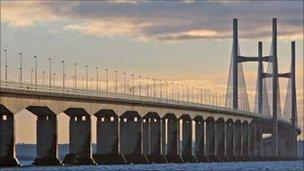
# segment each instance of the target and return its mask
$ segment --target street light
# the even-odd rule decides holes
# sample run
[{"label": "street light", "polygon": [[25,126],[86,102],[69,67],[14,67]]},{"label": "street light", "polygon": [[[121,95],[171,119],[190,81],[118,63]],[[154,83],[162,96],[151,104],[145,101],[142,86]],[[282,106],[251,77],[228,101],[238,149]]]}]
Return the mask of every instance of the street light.
[{"label": "street light", "polygon": [[61,63],[62,61],[62,77],[63,83],[62,86],[64,90],[65,87],[65,71],[64,62],[62,59]]},{"label": "street light", "polygon": [[54,71],[53,76],[53,86],[55,86],[55,81],[56,73]]},{"label": "street light", "polygon": [[118,91],[118,84],[117,71],[115,71],[115,93],[119,92]]},{"label": "street light", "polygon": [[131,74],[131,94],[134,95],[134,74]]},{"label": "street light", "polygon": [[126,76],[125,78],[126,73],[124,71],[123,76],[123,91],[125,95],[126,93]]},{"label": "street light", "polygon": [[42,74],[42,85],[44,85],[44,81],[45,71],[43,71]]},{"label": "street light", "polygon": [[153,96],[155,99],[156,95],[156,83],[154,77],[153,79]]},{"label": "street light", "polygon": [[34,62],[35,67],[34,65],[35,73],[35,84],[37,84],[37,56],[34,56],[35,64]]},{"label": "street light", "polygon": [[86,90],[88,90],[88,65],[85,65],[86,73]]},{"label": "street light", "polygon": [[146,77],[147,83],[146,87],[147,85],[147,97],[149,97],[149,93],[150,95],[149,90],[149,77]]},{"label": "street light", "polygon": [[73,63],[74,67],[74,88],[76,91],[77,85],[77,63]]},{"label": "street light", "polygon": [[49,62],[49,86],[51,86],[51,85],[52,77],[51,79],[52,75],[52,71],[51,66],[52,68],[51,63],[51,58],[48,58]]},{"label": "street light", "polygon": [[141,76],[139,74],[139,96],[141,96]]},{"label": "street light", "polygon": [[108,69],[105,69],[106,73],[106,92],[110,91],[109,90],[109,86],[108,83],[109,85],[108,74]]},{"label": "street light", "polygon": [[33,71],[35,70],[31,69],[31,83],[33,83]]},{"label": "street light", "polygon": [[23,53],[19,52],[20,60],[20,68],[19,66],[20,74],[20,80],[18,81],[22,82],[22,54]]},{"label": "street light", "polygon": [[99,91],[99,84],[98,86],[99,82],[99,78],[98,74],[99,72],[98,67],[95,67],[96,71],[96,90]]},{"label": "street light", "polygon": [[5,78],[6,82],[7,80],[8,70],[7,72],[8,68],[7,57],[7,49],[4,49],[5,55]]}]

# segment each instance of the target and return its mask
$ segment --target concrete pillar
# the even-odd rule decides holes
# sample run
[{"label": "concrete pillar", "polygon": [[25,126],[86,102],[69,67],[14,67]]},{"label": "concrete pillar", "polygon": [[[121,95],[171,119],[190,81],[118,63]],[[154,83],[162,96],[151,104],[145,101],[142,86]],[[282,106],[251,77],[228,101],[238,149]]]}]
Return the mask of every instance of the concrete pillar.
[{"label": "concrete pillar", "polygon": [[5,106],[0,104],[0,167],[18,166],[19,164],[17,160],[15,158],[15,143],[14,136],[15,138],[14,129],[14,116],[12,112],[8,110]]},{"label": "concrete pillar", "polygon": [[180,155],[184,161],[185,162],[196,162],[196,160],[194,156],[192,154],[192,120],[190,116],[188,115],[182,115],[179,119],[179,123],[181,123],[182,133],[181,131],[182,137],[180,144]]},{"label": "concrete pillar", "polygon": [[26,109],[37,116],[36,125],[36,142],[37,154],[36,158],[33,163],[35,165],[59,165],[60,163],[57,157],[57,119],[56,114],[47,107],[43,106],[30,106]]},{"label": "concrete pillar", "polygon": [[89,164],[93,164],[95,163],[91,157],[91,121],[90,116],[84,109],[80,108],[70,108],[64,111],[64,113],[68,115],[70,117],[69,128],[69,154],[66,155],[63,161],[64,164],[76,165]]},{"label": "concrete pillar", "polygon": [[193,119],[195,123],[195,149],[194,154],[197,161],[202,162],[207,162],[208,160],[208,159],[205,155],[205,151],[204,138],[205,134],[204,125],[204,121],[203,117],[199,116],[197,116]]},{"label": "concrete pillar", "polygon": [[243,156],[242,154],[243,158],[243,161],[247,161],[250,160],[249,157],[249,146],[250,146],[249,142],[250,136],[249,138],[250,134],[250,130],[249,125],[247,121],[244,121],[242,125],[243,137],[243,154],[242,152]]},{"label": "concrete pillar", "polygon": [[226,142],[226,157],[227,155],[226,161],[235,161],[235,157],[234,156],[235,153],[234,148],[235,150],[234,141],[234,124],[232,119],[228,119],[226,122],[226,140],[225,138]]},{"label": "concrete pillar", "polygon": [[235,122],[234,131],[235,136],[234,134],[235,141],[234,139],[235,145],[235,156],[237,160],[241,160],[242,158],[243,145],[242,140],[243,142],[242,129],[242,125],[239,119]]},{"label": "concrete pillar", "polygon": [[161,120],[158,114],[154,112],[148,112],[143,118],[143,153],[148,159],[151,163],[166,163],[166,159],[165,158],[161,153]]},{"label": "concrete pillar", "polygon": [[249,126],[249,134],[250,132],[249,141],[249,155],[252,161],[253,160],[262,160],[261,157],[262,139],[262,131],[258,122],[254,120],[254,121],[251,122]]},{"label": "concrete pillar", "polygon": [[165,147],[164,152],[167,162],[174,163],[178,163],[183,162],[182,158],[178,155],[178,132],[179,131],[177,119],[175,115],[170,113],[168,114],[167,114],[162,118],[164,129],[164,134],[161,136],[165,136],[165,142],[163,145],[163,147]]},{"label": "concrete pillar", "polygon": [[206,119],[206,150],[205,148],[206,155],[210,161],[217,161],[216,150],[216,143],[217,145],[216,136],[216,129],[215,122],[214,118],[210,117]]},{"label": "concrete pillar", "polygon": [[284,127],[279,126],[279,133],[278,131],[279,135],[278,134],[279,142],[279,160],[287,160],[288,158],[289,150],[288,152],[289,148],[289,145],[292,145],[288,143],[289,138],[289,134],[288,133],[287,128],[282,128]]},{"label": "concrete pillar", "polygon": [[220,161],[223,161],[225,157],[225,122],[223,118],[219,118],[216,122],[216,129],[217,145],[216,143],[217,148],[216,152],[217,156]]},{"label": "concrete pillar", "polygon": [[143,155],[142,150],[142,138],[141,134],[142,130],[142,121],[140,115],[135,111],[127,111],[122,115],[120,117],[120,147],[120,152],[123,156],[125,159],[127,163],[148,163],[148,159]]},{"label": "concrete pillar", "polygon": [[118,152],[118,117],[114,111],[105,109],[97,112],[95,115],[97,118],[97,138],[96,136],[97,143],[96,154],[93,154],[94,161],[99,164],[122,164],[126,163],[124,159]]}]

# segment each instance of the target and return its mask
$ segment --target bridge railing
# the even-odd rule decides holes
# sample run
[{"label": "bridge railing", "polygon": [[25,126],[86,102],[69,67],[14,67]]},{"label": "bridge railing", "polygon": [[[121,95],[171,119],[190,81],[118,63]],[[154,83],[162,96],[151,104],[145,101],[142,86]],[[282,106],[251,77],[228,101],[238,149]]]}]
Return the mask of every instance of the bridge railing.
[{"label": "bridge railing", "polygon": [[[131,94],[120,93],[103,91],[89,90],[58,86],[53,86],[37,84],[22,82],[23,83],[12,81],[6,81],[0,80],[0,89],[8,91],[22,91],[32,93],[40,93],[52,95],[71,96],[90,97],[103,99],[107,98],[108,99],[114,99],[127,100],[143,102],[147,102],[163,104],[178,105],[187,107],[210,108],[218,109],[223,110],[233,110],[227,106],[219,106],[187,101],[177,100],[165,98],[146,96],[142,96]],[[249,111],[243,111],[249,114],[256,114]],[[290,121],[285,120],[289,123]]]}]

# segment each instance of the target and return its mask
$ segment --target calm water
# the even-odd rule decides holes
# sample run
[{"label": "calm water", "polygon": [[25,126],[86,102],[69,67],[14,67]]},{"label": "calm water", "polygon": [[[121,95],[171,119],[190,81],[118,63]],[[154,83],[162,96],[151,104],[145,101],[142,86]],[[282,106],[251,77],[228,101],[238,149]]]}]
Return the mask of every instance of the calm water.
[{"label": "calm water", "polygon": [[256,170],[261,171],[304,171],[304,161],[283,161],[281,162],[240,162],[218,163],[204,163],[182,164],[160,164],[138,165],[108,165],[86,166],[68,166],[46,167],[40,167],[26,166],[11,168],[4,168],[0,169],[1,170],[31,170],[35,171],[42,170],[46,171],[59,170],[86,170],[90,171],[99,170],[123,170],[127,171],[132,170],[153,170],[160,171],[167,170],[165,171],[178,170],[183,170],[188,171],[192,170],[209,171],[211,170],[216,171],[252,171]]}]

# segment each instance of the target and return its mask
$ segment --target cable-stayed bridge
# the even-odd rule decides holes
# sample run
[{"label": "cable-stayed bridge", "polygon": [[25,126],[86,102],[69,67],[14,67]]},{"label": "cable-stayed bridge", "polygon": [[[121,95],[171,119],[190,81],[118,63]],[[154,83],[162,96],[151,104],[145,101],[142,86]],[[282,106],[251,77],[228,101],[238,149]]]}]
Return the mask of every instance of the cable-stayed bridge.
[{"label": "cable-stayed bridge", "polygon": [[[277,59],[277,20],[273,19],[272,43],[270,54],[264,55],[262,51],[262,42],[258,42],[258,56],[241,56],[238,40],[238,20],[233,19],[233,41],[228,83],[226,93],[216,93],[200,88],[193,88],[187,85],[147,78],[132,75],[128,81],[124,72],[123,79],[119,82],[116,70],[114,80],[109,80],[108,70],[105,70],[106,81],[100,81],[98,68],[96,68],[96,81],[95,88],[93,88],[93,80],[89,80],[88,65],[84,77],[79,81],[77,75],[77,64],[74,63],[73,83],[71,87],[66,84],[66,74],[64,70],[64,61],[62,61],[62,86],[55,85],[55,74],[52,70],[50,58],[49,77],[49,84],[45,84],[45,71],[42,72],[42,78],[38,83],[37,62],[37,56],[35,56],[35,66],[31,73],[30,82],[24,81],[23,76],[22,53],[20,53],[19,82],[8,79],[7,49],[5,55],[4,71],[1,75],[0,117],[0,166],[16,166],[18,162],[14,155],[14,114],[25,109],[37,116],[36,128],[37,155],[33,165],[85,164],[167,163],[225,161],[289,160],[296,158],[296,139],[300,131],[297,127],[297,120],[295,74],[295,42],[291,42],[291,70],[286,73],[279,73]],[[57,146],[57,114],[62,112],[70,117],[69,128],[69,153],[61,163],[58,159]],[[242,63],[246,62],[256,62],[258,66],[257,88],[254,107],[250,109]],[[91,154],[91,117],[97,117],[97,150],[95,154]],[[288,78],[288,84],[284,110],[281,110],[279,78]],[[271,134],[271,138],[265,138],[262,134]],[[264,63],[268,64],[268,69],[264,70]]]}]

